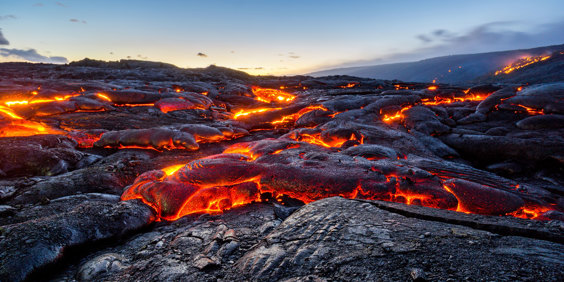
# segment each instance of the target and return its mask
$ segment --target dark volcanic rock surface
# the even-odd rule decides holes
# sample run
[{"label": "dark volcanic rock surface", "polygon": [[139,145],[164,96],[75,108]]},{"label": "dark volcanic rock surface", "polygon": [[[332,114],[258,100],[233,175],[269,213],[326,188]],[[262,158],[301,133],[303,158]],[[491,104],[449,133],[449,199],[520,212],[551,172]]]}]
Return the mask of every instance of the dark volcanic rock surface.
[{"label": "dark volcanic rock surface", "polygon": [[138,202],[133,201],[113,203],[107,203],[94,201],[80,204],[70,211],[62,212],[52,216],[44,217],[18,224],[2,226],[2,240],[0,244],[1,253],[0,268],[0,278],[4,281],[14,281],[23,280],[34,270],[51,263],[61,257],[67,248],[87,243],[91,244],[101,240],[119,237],[148,225],[152,222],[154,216],[150,208]]},{"label": "dark volcanic rock surface", "polygon": [[319,77],[254,77],[245,73],[214,66],[203,69],[182,69],[166,64],[134,61],[108,62],[85,60],[64,66],[12,63],[0,64],[0,280],[104,280],[108,281],[171,280],[278,280],[287,281],[318,280],[394,281],[401,280],[526,280],[559,281],[563,280],[564,196],[564,88],[562,81],[533,85],[480,85],[464,87],[366,79],[346,76]]},{"label": "dark volcanic rock surface", "polygon": [[[257,204],[227,212],[223,215],[185,218],[172,224],[156,227],[150,232],[133,237],[121,246],[104,249],[89,256],[70,268],[60,279],[131,281],[146,279],[155,280],[271,280],[304,279],[370,281],[409,280],[414,269],[420,269],[429,280],[451,280],[458,281],[477,277],[484,280],[531,280],[557,281],[563,277],[562,262],[563,245],[553,242],[514,236],[502,236],[496,233],[454,224],[420,219],[416,216],[406,216],[380,208],[369,202],[363,202],[336,197],[321,200],[303,207],[284,220],[277,218],[272,206]],[[527,226],[521,220],[506,218],[498,223]],[[457,216],[454,212],[451,221],[456,222]],[[478,222],[482,219],[475,215],[473,221]]]}]

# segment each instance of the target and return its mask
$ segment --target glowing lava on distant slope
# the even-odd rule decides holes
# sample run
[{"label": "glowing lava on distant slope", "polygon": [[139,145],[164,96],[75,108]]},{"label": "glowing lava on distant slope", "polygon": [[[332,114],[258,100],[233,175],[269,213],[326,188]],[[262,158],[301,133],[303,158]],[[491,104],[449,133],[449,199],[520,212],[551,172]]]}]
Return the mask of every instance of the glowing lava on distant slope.
[{"label": "glowing lava on distant slope", "polygon": [[552,56],[548,55],[542,55],[540,56],[530,56],[524,57],[506,66],[502,69],[495,72],[494,75],[504,74],[508,74],[516,70],[538,62],[544,61],[550,58]]}]

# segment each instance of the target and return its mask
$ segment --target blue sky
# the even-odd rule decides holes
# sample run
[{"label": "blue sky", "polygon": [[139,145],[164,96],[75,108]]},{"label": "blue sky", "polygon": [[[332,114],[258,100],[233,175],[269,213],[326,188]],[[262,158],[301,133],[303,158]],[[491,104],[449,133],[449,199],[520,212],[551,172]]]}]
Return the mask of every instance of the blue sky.
[{"label": "blue sky", "polygon": [[297,74],[335,66],[352,66],[422,59],[433,56],[524,48],[564,43],[564,0],[522,1],[518,0],[476,1],[295,1],[259,0],[205,1],[146,1],[66,0],[52,1],[0,0],[0,29],[4,40],[0,39],[0,61],[29,60],[33,61],[62,62],[89,58],[107,60],[127,58],[169,62],[182,67],[203,67],[213,64],[239,69],[255,74]]}]

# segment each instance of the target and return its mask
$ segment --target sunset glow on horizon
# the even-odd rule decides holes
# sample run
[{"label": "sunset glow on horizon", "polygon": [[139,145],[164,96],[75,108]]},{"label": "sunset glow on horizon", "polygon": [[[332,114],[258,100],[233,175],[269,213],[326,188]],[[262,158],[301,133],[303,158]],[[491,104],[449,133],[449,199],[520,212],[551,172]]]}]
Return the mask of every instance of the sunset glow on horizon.
[{"label": "sunset glow on horizon", "polygon": [[[195,1],[20,1],[0,0],[0,62],[21,61],[63,63],[85,58],[114,61],[122,59],[161,61],[185,68],[204,67],[212,64],[240,70],[253,74],[301,74],[334,67],[348,67],[417,60],[437,56],[527,48],[564,43],[564,23],[561,12],[564,7],[563,1],[545,1],[541,4],[529,1],[475,1],[454,3],[450,1],[403,1],[397,4],[386,1]],[[486,2],[489,8],[483,9]]]}]

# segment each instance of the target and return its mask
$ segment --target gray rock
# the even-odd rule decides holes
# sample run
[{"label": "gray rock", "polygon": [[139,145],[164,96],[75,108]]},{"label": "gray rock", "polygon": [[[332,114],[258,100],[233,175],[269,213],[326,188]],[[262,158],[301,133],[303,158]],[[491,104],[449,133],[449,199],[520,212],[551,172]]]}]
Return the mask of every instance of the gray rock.
[{"label": "gray rock", "polygon": [[412,280],[418,282],[427,281],[425,274],[423,270],[419,268],[412,268],[410,271],[410,275]]},{"label": "gray rock", "polygon": [[16,209],[14,207],[7,205],[0,205],[0,217],[2,217],[12,215],[15,213]]},{"label": "gray rock", "polygon": [[56,261],[63,253],[66,248],[78,246],[86,243],[91,244],[103,239],[115,238],[148,225],[154,220],[154,216],[149,207],[136,201],[130,201],[113,204],[97,202],[93,204],[85,203],[78,206],[72,211],[53,216],[11,225],[4,226],[5,232],[5,238],[0,243],[0,279],[7,281],[20,281],[24,279],[33,271]]},{"label": "gray rock", "polygon": [[564,127],[564,115],[553,114],[551,115],[541,115],[529,117],[522,120],[516,123],[516,126],[521,129],[533,130],[536,129],[556,129]]},{"label": "gray rock", "polygon": [[101,280],[102,277],[109,275],[113,273],[121,271],[127,267],[124,257],[118,254],[112,253],[101,255],[87,262],[81,266],[78,272],[77,276],[80,281],[86,281]]}]

